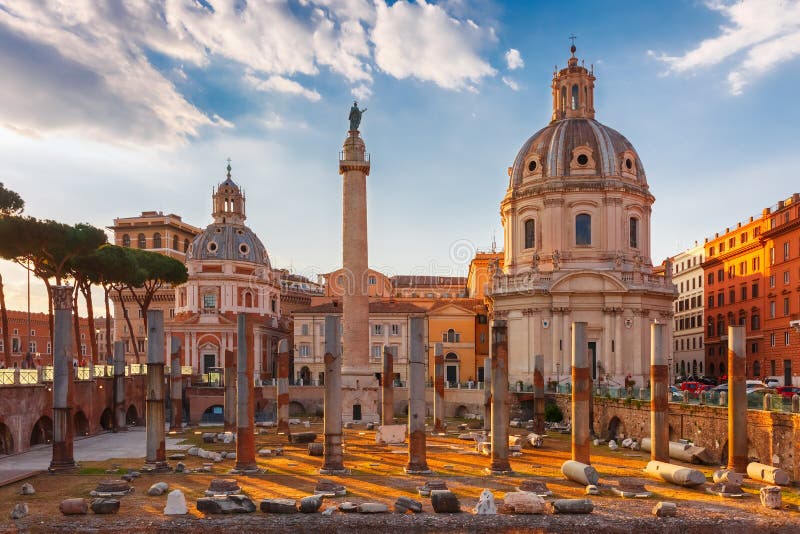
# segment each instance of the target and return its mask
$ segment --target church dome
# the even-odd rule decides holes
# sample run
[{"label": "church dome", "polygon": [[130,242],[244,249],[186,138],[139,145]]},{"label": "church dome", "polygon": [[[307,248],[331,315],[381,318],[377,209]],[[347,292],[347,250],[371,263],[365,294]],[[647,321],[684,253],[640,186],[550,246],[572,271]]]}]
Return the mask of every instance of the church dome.
[{"label": "church dome", "polygon": [[212,223],[204,231],[194,238],[189,250],[188,258],[194,260],[242,261],[257,264],[270,268],[270,260],[265,247],[255,233],[246,226],[226,223]]},{"label": "church dome", "polygon": [[517,187],[529,178],[576,177],[622,177],[646,184],[646,177],[642,163],[632,144],[620,133],[592,118],[584,117],[557,119],[530,137],[521,147],[510,170],[510,180],[509,187]]},{"label": "church dome", "polygon": [[229,159],[226,178],[217,188],[212,197],[214,223],[210,225],[194,239],[187,253],[187,260],[239,261],[252,263],[270,268],[270,262],[266,249],[261,241],[251,229],[244,225],[246,199],[242,190],[232,179]]}]

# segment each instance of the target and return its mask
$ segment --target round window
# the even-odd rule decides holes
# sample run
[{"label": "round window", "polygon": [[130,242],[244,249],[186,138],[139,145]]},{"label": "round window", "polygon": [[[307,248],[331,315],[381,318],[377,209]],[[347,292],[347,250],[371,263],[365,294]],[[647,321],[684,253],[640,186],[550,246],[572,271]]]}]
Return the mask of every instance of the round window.
[{"label": "round window", "polygon": [[238,234],[236,235],[240,235],[240,236],[244,234],[243,230],[242,229],[238,229],[236,233]]},{"label": "round window", "polygon": [[588,156],[584,154],[581,154],[577,156],[577,163],[580,165],[586,165],[588,162]]},{"label": "round window", "polygon": [[216,242],[212,241],[207,244],[207,249],[208,251],[213,253],[217,251],[218,246]]},{"label": "round window", "polygon": [[537,168],[537,163],[535,160],[531,160],[528,165],[528,169],[530,172],[534,172]]},{"label": "round window", "polygon": [[249,251],[249,248],[247,244],[243,243],[241,243],[239,247],[240,252],[242,255],[246,255]]},{"label": "round window", "polygon": [[216,227],[215,230],[216,233],[220,233],[222,232],[222,228],[220,227]]},{"label": "round window", "polygon": [[626,158],[625,163],[625,165],[628,170],[632,169],[633,165],[632,161],[630,158]]}]

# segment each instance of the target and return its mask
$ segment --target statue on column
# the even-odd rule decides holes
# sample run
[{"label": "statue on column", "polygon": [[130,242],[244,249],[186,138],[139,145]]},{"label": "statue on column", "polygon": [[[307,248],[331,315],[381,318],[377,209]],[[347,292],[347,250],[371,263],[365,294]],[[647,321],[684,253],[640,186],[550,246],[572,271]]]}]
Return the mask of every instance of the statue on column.
[{"label": "statue on column", "polygon": [[367,112],[367,108],[360,110],[356,101],[355,100],[349,114],[350,127],[350,131],[357,131],[360,125],[363,113]]}]

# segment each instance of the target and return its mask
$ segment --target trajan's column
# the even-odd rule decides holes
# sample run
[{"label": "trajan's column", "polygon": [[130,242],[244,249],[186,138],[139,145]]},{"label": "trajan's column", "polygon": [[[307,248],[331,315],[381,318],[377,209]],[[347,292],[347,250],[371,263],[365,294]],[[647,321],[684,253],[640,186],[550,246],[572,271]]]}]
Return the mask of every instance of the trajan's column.
[{"label": "trajan's column", "polygon": [[378,382],[369,364],[369,319],[366,178],[370,171],[370,162],[358,130],[363,112],[354,102],[349,115],[350,127],[339,162],[339,172],[343,177],[343,267],[345,279],[342,284],[343,292],[343,351],[342,374],[342,421],[352,421],[379,422],[378,409]]}]

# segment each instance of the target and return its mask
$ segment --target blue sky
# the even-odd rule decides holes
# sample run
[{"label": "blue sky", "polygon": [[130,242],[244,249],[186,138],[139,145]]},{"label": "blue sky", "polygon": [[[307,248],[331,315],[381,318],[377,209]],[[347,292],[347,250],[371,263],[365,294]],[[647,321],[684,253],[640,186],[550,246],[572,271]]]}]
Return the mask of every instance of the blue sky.
[{"label": "blue sky", "polygon": [[[267,245],[273,264],[311,276],[336,268],[341,260],[341,184],[336,159],[347,128],[347,111],[355,95],[367,109],[361,129],[374,165],[368,179],[370,266],[392,273],[465,274],[471,250],[503,244],[498,209],[507,184],[506,170],[524,141],[549,121],[552,67],[566,64],[570,33],[577,35],[578,56],[595,67],[597,119],[626,135],[640,153],[654,196],[652,261],[656,263],[796,192],[798,108],[795,95],[800,76],[800,4],[797,0],[504,2],[456,0],[435,3],[373,0],[296,0],[288,2],[150,1],[127,5],[92,0],[40,3],[0,0],[0,156],[0,181],[24,195],[29,215],[106,226],[115,218],[153,209],[177,213],[197,227],[210,223],[210,192],[224,177],[226,158],[233,158],[233,177],[248,193],[248,223]],[[7,263],[0,263],[11,308],[23,307],[24,274]],[[35,284],[34,309],[46,309],[46,301]]]}]

